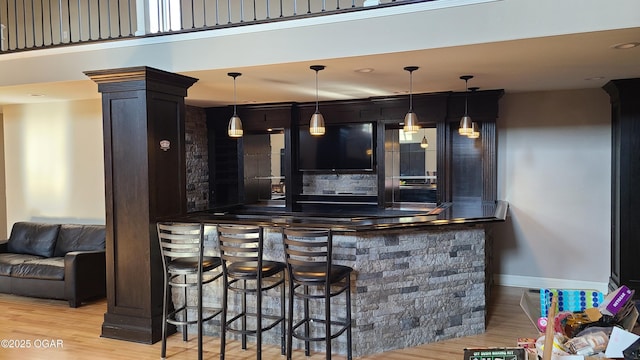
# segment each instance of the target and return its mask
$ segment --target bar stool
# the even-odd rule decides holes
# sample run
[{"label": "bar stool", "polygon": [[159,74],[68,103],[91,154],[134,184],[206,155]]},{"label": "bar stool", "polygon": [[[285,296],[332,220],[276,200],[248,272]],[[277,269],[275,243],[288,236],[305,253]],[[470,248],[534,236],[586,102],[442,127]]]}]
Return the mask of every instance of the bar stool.
[{"label": "bar stool", "polygon": [[[259,226],[229,225],[218,225],[217,229],[223,272],[223,305],[221,343],[221,359],[224,359],[224,351],[227,331],[242,335],[242,349],[247,349],[246,340],[248,335],[256,335],[256,358],[261,360],[262,333],[281,324],[281,353],[285,355],[285,263],[275,261],[263,260],[263,228]],[[267,315],[262,313],[262,302],[263,292],[280,286],[280,315]],[[242,297],[241,309],[239,313],[228,319],[228,291],[240,293]],[[247,311],[247,297],[250,293],[256,296],[255,314]],[[247,318],[255,318],[255,326],[251,328],[247,327]],[[270,320],[267,324],[263,326],[263,319]],[[234,324],[239,319],[241,323],[240,327]],[[247,282],[254,284],[248,287]]]},{"label": "bar stool", "polygon": [[[203,255],[204,250],[203,225],[199,224],[158,222],[157,229],[164,272],[162,340],[161,359],[166,359],[166,342],[169,324],[182,327],[183,341],[188,341],[188,325],[197,324],[198,344],[198,359],[202,360],[202,343],[203,323],[222,313],[222,309],[209,307],[205,308],[202,303],[202,292],[203,284],[208,284],[221,277],[222,273],[216,270],[221,264],[221,258]],[[172,302],[171,295],[171,288],[181,288],[184,292],[184,303],[177,307],[173,305],[171,310],[168,305]],[[188,305],[188,289],[196,289],[196,305]],[[197,319],[189,320],[188,313],[195,310],[197,314]],[[203,312],[211,313],[203,318]],[[178,314],[182,314],[181,319]]]},{"label": "bar stool", "polygon": [[[288,327],[287,346],[287,360],[292,358],[292,337],[305,341],[305,355],[310,356],[309,341],[325,341],[326,360],[331,359],[331,340],[339,336],[346,331],[347,335],[347,359],[352,360],[351,305],[350,280],[353,269],[349,267],[332,263],[332,230],[293,228],[283,229],[283,236],[289,283]],[[346,318],[342,320],[332,319],[331,306],[331,299],[343,293],[345,294],[346,308]],[[313,318],[309,311],[309,302],[313,299],[324,299],[324,318]],[[294,323],[293,310],[295,299],[302,299],[304,311],[303,317]],[[320,336],[313,336],[310,332],[312,324],[317,322],[324,324],[324,334]],[[309,287],[316,287],[316,291],[310,293]],[[332,332],[332,325],[339,328]],[[303,325],[303,331],[297,331]],[[303,291],[296,291],[301,287]]]}]

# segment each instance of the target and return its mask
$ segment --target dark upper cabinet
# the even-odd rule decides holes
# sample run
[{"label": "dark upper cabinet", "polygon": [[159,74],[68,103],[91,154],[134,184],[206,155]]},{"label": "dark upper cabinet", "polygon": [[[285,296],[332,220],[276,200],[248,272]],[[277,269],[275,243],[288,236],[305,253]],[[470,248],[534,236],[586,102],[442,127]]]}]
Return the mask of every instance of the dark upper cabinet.
[{"label": "dark upper cabinet", "polygon": [[[419,124],[437,128],[437,173],[437,202],[466,201],[495,201],[497,194],[496,144],[495,123],[498,116],[498,102],[503,93],[502,89],[464,93],[449,93],[413,94],[413,107],[419,119]],[[266,133],[272,129],[282,130],[285,134],[284,168],[286,181],[286,210],[296,210],[303,188],[304,172],[297,169],[298,152],[300,148],[299,132],[304,130],[316,109],[315,102],[300,104],[296,103],[237,106],[237,112],[242,120],[245,133]],[[387,207],[385,168],[385,128],[400,128],[409,107],[409,96],[398,96],[342,101],[325,101],[318,104],[327,126],[340,124],[368,122],[373,124],[375,162],[373,171],[377,179],[377,207]],[[210,164],[210,181],[212,208],[243,203],[243,150],[242,139],[230,139],[226,133],[227,123],[233,111],[232,107],[208,109]],[[480,124],[480,139],[472,140],[457,134],[457,125],[464,112],[465,98],[468,102],[469,115]]]},{"label": "dark upper cabinet", "polygon": [[250,105],[237,107],[237,115],[241,118],[243,125],[243,131],[251,133],[265,133],[273,129],[281,129],[290,128],[292,116],[292,104],[263,104],[261,105]]},{"label": "dark upper cabinet", "polygon": [[638,258],[640,251],[640,223],[637,219],[637,214],[640,207],[640,193],[637,188],[640,181],[640,127],[640,78],[609,81],[603,88],[610,95],[611,103],[612,143],[612,157],[611,236],[611,271],[609,287],[613,290],[623,284],[634,290],[637,298],[640,294],[640,262]]}]

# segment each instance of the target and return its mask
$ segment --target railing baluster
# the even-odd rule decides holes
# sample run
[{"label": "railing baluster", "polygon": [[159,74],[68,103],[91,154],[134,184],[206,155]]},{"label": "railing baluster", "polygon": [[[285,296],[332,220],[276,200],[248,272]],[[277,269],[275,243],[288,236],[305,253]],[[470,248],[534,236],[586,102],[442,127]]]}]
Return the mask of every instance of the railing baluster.
[{"label": "railing baluster", "polygon": [[68,37],[68,42],[70,43],[74,42],[72,40],[72,35],[71,18],[71,14],[70,1],[72,0],[67,0],[67,14],[68,20],[67,22],[68,28],[66,33]]},{"label": "railing baluster", "polygon": [[256,21],[257,20],[256,5],[256,0],[253,0],[253,12],[254,14],[253,21]]},{"label": "railing baluster", "polygon": [[128,19],[129,31],[128,36],[132,36],[134,33],[132,23],[132,15],[131,8],[132,10],[131,0],[128,0]]},{"label": "railing baluster", "polygon": [[41,11],[40,15],[41,21],[41,32],[40,30],[41,35],[41,39],[42,41],[41,46],[45,46],[45,15],[44,0],[40,0],[40,5]]},{"label": "railing baluster", "polygon": [[49,28],[50,44],[48,45],[53,45],[53,18],[52,13],[53,13],[52,9],[51,0],[48,0],[48,4],[49,22]]},{"label": "railing baluster", "polygon": [[107,0],[107,24],[108,38],[110,39],[112,38],[112,34],[111,19],[111,1],[109,0]]},{"label": "railing baluster", "polygon": [[215,24],[216,26],[219,25],[219,2],[220,1],[216,0],[215,17]]},{"label": "railing baluster", "polygon": [[59,0],[58,3],[58,16],[59,32],[58,36],[59,36],[58,40],[58,44],[60,44],[62,43],[63,35],[63,17],[62,0]]},{"label": "railing baluster", "polygon": [[34,0],[31,0],[31,12],[32,32],[32,46],[35,47],[36,47],[36,22],[35,9],[35,5]]},{"label": "railing baluster", "polygon": [[14,2],[14,8],[16,23],[16,32],[15,34],[16,44],[19,49],[20,43],[19,45],[20,37],[21,34],[20,34],[18,26],[19,13],[18,8],[18,1]]},{"label": "railing baluster", "polygon": [[102,24],[101,5],[101,0],[97,0],[97,10],[98,28],[98,39],[102,39]]},{"label": "railing baluster", "polygon": [[120,0],[117,0],[117,14],[118,32],[117,37],[121,37],[122,32],[121,17],[122,17],[120,4]]},{"label": "railing baluster", "polygon": [[78,41],[81,42],[82,42],[83,33],[82,24],[82,13],[81,9],[82,9],[80,0],[78,0],[77,3],[78,24]]},{"label": "railing baluster", "polygon": [[[192,25],[192,29],[195,28],[195,20],[194,13],[195,15],[194,4],[194,0],[190,0],[191,6],[191,15]],[[182,23],[181,25],[181,29],[184,29],[184,25]]]},{"label": "railing baluster", "polygon": [[92,34],[92,30],[91,23],[92,25],[91,6],[91,0],[87,0],[87,7],[88,35],[88,39],[91,40],[93,39]]}]

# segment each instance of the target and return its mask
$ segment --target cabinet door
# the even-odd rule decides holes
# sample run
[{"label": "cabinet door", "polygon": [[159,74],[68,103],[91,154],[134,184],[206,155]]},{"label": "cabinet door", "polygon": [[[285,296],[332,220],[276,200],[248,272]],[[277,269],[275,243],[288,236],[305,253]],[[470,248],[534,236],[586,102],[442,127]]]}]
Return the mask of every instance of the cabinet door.
[{"label": "cabinet door", "polygon": [[640,296],[640,262],[638,258],[640,254],[640,223],[637,219],[637,215],[640,211],[640,193],[637,188],[640,183],[640,136],[640,104],[637,100],[640,96],[640,79],[613,80],[603,87],[611,96],[612,112],[612,179],[611,244],[611,272],[609,285],[612,290],[623,284],[636,291],[636,297]]}]

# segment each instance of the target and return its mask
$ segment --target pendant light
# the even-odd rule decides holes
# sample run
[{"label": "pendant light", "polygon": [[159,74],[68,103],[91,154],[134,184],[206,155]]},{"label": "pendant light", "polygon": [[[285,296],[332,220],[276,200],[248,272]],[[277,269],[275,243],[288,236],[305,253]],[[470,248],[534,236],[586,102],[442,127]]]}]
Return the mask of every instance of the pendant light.
[{"label": "pendant light", "polygon": [[424,135],[422,140],[420,144],[420,147],[424,149],[428,148],[429,145],[427,140],[426,135]]},{"label": "pendant light", "polygon": [[458,131],[460,135],[468,136],[473,130],[472,118],[468,114],[468,80],[474,77],[471,75],[464,75],[459,78],[465,81],[465,88],[466,86],[465,95],[465,110],[464,115],[461,119]]},{"label": "pendant light", "polygon": [[476,139],[480,137],[480,134],[477,123],[473,121],[472,126],[472,131],[466,136],[470,139]]},{"label": "pendant light", "polygon": [[316,91],[316,105],[315,112],[312,116],[310,122],[310,134],[314,136],[320,136],[325,134],[325,124],[323,116],[319,111],[318,90],[318,72],[324,69],[326,67],[323,65],[313,65],[309,68],[315,71]]},{"label": "pendant light", "polygon": [[[480,131],[479,133],[478,123],[474,121],[473,123],[472,121],[472,131],[466,136],[471,139],[476,139],[480,137]],[[468,88],[471,93],[473,93],[479,89],[479,87],[470,87]]]},{"label": "pendant light", "polygon": [[412,92],[412,72],[416,70],[420,67],[414,66],[408,66],[403,69],[409,72],[410,76],[410,89],[409,93],[410,105],[409,112],[405,115],[403,131],[408,134],[416,133],[419,129],[418,120],[417,114],[413,111]]},{"label": "pendant light", "polygon": [[237,102],[236,99],[236,78],[243,74],[236,72],[231,72],[227,75],[234,78],[234,109],[233,114],[229,121],[228,128],[228,136],[234,138],[243,137],[243,132],[242,123],[240,118],[237,114],[236,107]]}]

